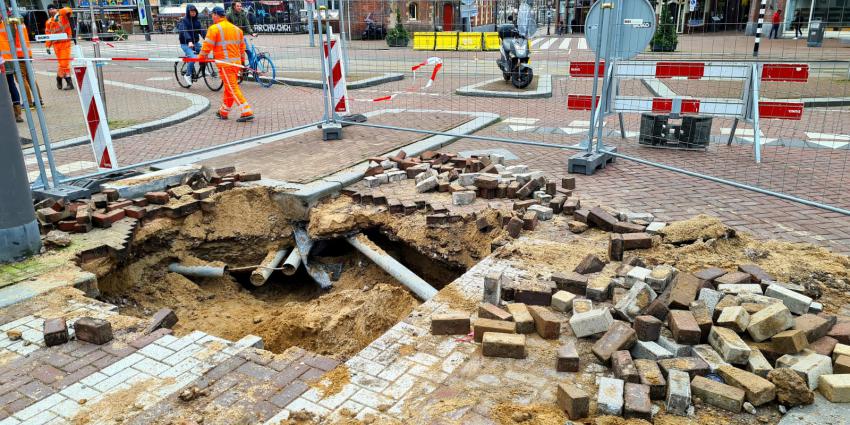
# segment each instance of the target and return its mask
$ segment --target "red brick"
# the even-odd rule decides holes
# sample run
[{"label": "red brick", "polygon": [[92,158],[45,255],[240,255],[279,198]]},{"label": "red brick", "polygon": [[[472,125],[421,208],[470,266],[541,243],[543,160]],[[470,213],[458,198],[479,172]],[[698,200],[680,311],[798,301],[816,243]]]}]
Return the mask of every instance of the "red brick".
[{"label": "red brick", "polygon": [[54,210],[53,208],[43,208],[36,211],[36,213],[39,219],[40,220],[47,223],[56,223],[62,219],[62,212]]},{"label": "red brick", "polygon": [[468,314],[464,313],[446,313],[444,314],[434,314],[431,319],[431,333],[434,335],[465,335],[469,333],[470,327],[470,318]]},{"label": "red brick", "polygon": [[479,305],[478,312],[478,317],[496,320],[511,321],[513,316],[506,311],[490,303],[483,303]]},{"label": "red brick", "polygon": [[635,418],[650,421],[652,416],[652,406],[650,398],[650,386],[646,385],[626,382],[624,392],[624,417],[627,419]]},{"label": "red brick", "polygon": [[125,217],[125,211],[122,209],[104,213],[96,213],[92,215],[93,224],[99,227],[106,228],[111,227],[111,225]]},{"label": "red brick", "polygon": [[169,194],[165,192],[149,192],[145,194],[145,199],[152,204],[156,204],[161,205],[167,204],[171,198]]},{"label": "red brick", "polygon": [[119,200],[121,201],[111,202],[107,205],[106,211],[109,212],[125,208],[129,206],[132,206],[132,201],[130,200]]},{"label": "red brick", "polygon": [[668,317],[669,326],[676,342],[683,344],[700,344],[701,331],[693,315],[690,311],[680,310],[670,310]]},{"label": "red brick", "polygon": [[595,273],[601,271],[605,267],[605,263],[596,256],[592,254],[588,254],[576,267],[574,270],[577,273],[582,274],[586,274]]},{"label": "red brick", "polygon": [[612,215],[600,207],[594,207],[589,210],[588,217],[588,224],[592,224],[598,227],[603,230],[608,231],[614,231],[614,225],[618,223],[618,220]]},{"label": "red brick", "polygon": [[574,341],[568,341],[568,342],[560,346],[557,351],[556,371],[560,372],[578,372],[580,368],[580,359]]},{"label": "red brick", "polygon": [[650,234],[644,233],[628,233],[624,234],[623,233],[624,247],[625,250],[639,249],[648,249],[652,247],[652,238]]},{"label": "red brick", "polygon": [[147,210],[145,208],[132,205],[125,208],[124,211],[127,217],[134,218],[140,220],[144,217]]},{"label": "red brick", "polygon": [[612,355],[617,351],[630,349],[636,340],[636,333],[630,326],[625,323],[617,320],[598,341],[593,345],[592,350],[593,354],[606,365],[610,360]]},{"label": "red brick", "polygon": [[654,316],[646,315],[641,316],[637,316],[633,324],[636,334],[638,340],[643,341],[655,341],[659,338],[663,322]]},{"label": "red brick", "polygon": [[67,232],[72,232],[76,229],[77,221],[75,220],[63,220],[58,222],[57,227],[59,230]]},{"label": "red brick", "polygon": [[143,198],[136,198],[132,199],[133,205],[136,206],[141,207],[145,207],[149,204],[148,200],[142,197]]},{"label": "red brick", "polygon": [[561,321],[557,314],[553,313],[545,307],[537,305],[529,305],[528,309],[534,320],[536,330],[539,336],[545,339],[557,339],[560,335],[560,331]]},{"label": "red brick", "polygon": [[77,339],[99,345],[105,344],[113,339],[113,336],[111,323],[105,320],[87,317],[84,317],[77,320],[74,325],[75,333]]},{"label": "red brick", "polygon": [[609,233],[608,253],[609,261],[620,261],[623,259],[624,247],[624,243],[622,235],[618,233]]},{"label": "red brick", "polygon": [[119,193],[117,189],[102,189],[100,193],[107,196],[107,201],[112,202],[117,201],[119,198]]},{"label": "red brick", "polygon": [[636,383],[640,383],[640,378],[634,362],[629,351],[625,350],[620,350],[613,353],[611,357],[611,367],[613,370],[615,377],[626,382]]},{"label": "red brick", "polygon": [[66,343],[69,339],[69,335],[67,325],[64,318],[50,318],[45,320],[43,326],[44,339],[45,343],[48,347]]}]

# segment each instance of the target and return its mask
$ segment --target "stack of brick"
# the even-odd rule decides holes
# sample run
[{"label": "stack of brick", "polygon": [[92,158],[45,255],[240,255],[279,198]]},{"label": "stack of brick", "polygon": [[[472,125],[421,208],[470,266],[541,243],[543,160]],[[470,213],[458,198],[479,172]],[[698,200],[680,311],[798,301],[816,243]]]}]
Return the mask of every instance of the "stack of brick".
[{"label": "stack of brick", "polygon": [[[576,344],[587,338],[592,345],[593,362],[610,367],[613,375],[599,380],[595,413],[652,420],[652,402],[665,403],[667,413],[688,416],[693,396],[707,404],[736,413],[775,402],[786,403],[787,381],[769,372],[782,367],[803,386],[793,391],[819,391],[831,402],[850,402],[850,317],[839,317],[821,312],[822,306],[806,295],[803,287],[780,282],[755,264],[740,264],[737,270],[707,269],[684,272],[666,264],[650,267],[640,259],[631,256],[617,266],[617,277],[597,286],[605,261],[590,254],[571,273],[554,273],[549,280],[533,284],[513,282],[499,271],[484,276],[484,296],[476,317],[464,312],[455,319],[462,321],[452,334],[466,334],[472,329],[475,342],[482,343],[483,356],[525,359],[527,339],[536,337],[562,341],[552,352],[553,364],[558,373],[575,373],[586,369]],[[557,403],[571,419],[587,418],[592,390],[577,381],[557,386]],[[562,323],[567,335],[562,339]]]}]

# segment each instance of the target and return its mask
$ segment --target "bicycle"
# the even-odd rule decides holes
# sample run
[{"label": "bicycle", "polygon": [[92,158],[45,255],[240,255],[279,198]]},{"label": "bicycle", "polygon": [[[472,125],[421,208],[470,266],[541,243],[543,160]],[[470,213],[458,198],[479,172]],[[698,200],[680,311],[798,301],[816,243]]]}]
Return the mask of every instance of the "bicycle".
[{"label": "bicycle", "polygon": [[239,84],[250,76],[255,81],[265,88],[271,87],[275,83],[276,70],[274,65],[267,52],[258,52],[255,45],[246,41],[247,49],[251,52],[247,66],[239,75]]},{"label": "bicycle", "polygon": [[[202,78],[207,86],[211,91],[219,91],[223,86],[223,80],[221,79],[215,66],[208,66],[208,62],[195,62],[194,72],[191,78],[193,83]],[[184,88],[188,88],[192,85],[187,85],[183,77],[187,73],[187,68],[190,63],[181,61],[174,64],[174,71],[175,77],[179,85]],[[196,54],[201,50],[197,45],[195,48]]]}]

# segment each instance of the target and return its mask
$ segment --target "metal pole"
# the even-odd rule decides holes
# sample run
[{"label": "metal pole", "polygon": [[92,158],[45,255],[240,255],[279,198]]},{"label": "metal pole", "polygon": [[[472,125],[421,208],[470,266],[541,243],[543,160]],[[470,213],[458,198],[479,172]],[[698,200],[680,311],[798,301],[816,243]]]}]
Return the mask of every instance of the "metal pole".
[{"label": "metal pole", "polygon": [[315,8],[314,1],[307,0],[308,20],[309,43],[310,47],[315,47],[314,32],[314,27],[313,16]]},{"label": "metal pole", "polygon": [[[30,108],[28,99],[24,92],[21,98],[21,106],[27,118],[28,127],[32,140],[37,163],[39,170],[40,178],[45,188],[49,188],[50,184],[47,177],[40,148],[38,133],[36,133],[34,122]],[[12,61],[11,63],[15,72],[17,85],[23,89],[25,86],[21,71],[19,61]],[[10,47],[14,47],[14,34],[12,29],[8,24],[5,28],[7,39],[10,40]],[[7,16],[7,9],[4,1],[0,1],[0,12],[3,16]],[[16,147],[20,147],[20,139],[18,135],[18,139],[14,142]],[[18,128],[15,126],[16,132]],[[5,66],[9,66],[7,63]]]},{"label": "metal pole", "polygon": [[[153,21],[150,0],[142,0],[146,3],[144,3],[145,14],[147,18],[147,30],[145,33],[145,41],[151,41],[151,34],[154,30],[153,29]],[[105,103],[104,106],[105,109]]]},{"label": "metal pole", "polygon": [[[328,122],[330,119],[328,92],[328,78],[326,73],[325,48],[325,44],[323,40],[322,20],[321,11],[317,15],[317,25],[320,44],[319,50],[320,58],[320,63],[322,82],[323,107],[324,113],[323,118],[323,122]],[[328,50],[330,47],[328,43]]]},{"label": "metal pole", "polygon": [[[41,242],[38,223],[32,205],[32,201],[23,154],[20,148],[20,137],[15,122],[11,100],[7,94],[9,89],[6,78],[0,78],[0,111],[0,128],[6,129],[0,133],[0,162],[4,175],[3,183],[0,187],[0,199],[3,199],[3,207],[0,213],[0,262],[7,262],[23,256],[31,255],[40,252]],[[4,60],[0,57],[0,70],[3,66]],[[15,42],[10,38],[13,48]],[[22,93],[22,98],[26,97],[26,93]],[[2,11],[5,15],[5,4]]]},{"label": "metal pole", "polygon": [[[325,37],[327,41],[327,45],[328,53],[324,68],[326,77],[328,98],[327,96],[329,117],[331,121],[335,122],[337,117],[335,110],[335,100],[333,95],[334,91],[332,83],[332,69],[331,69],[333,61],[332,36],[332,28],[330,23],[330,19],[325,19]],[[329,18],[328,14],[325,18]]]},{"label": "metal pole", "polygon": [[766,0],[761,0],[758,18],[753,50],[753,56],[758,57],[761,35],[762,35],[763,27],[766,5]]},{"label": "metal pole", "polygon": [[[587,152],[592,152],[593,146],[593,136],[595,129],[595,121],[598,117],[600,111],[601,102],[596,101],[598,86],[600,54],[602,43],[602,38],[604,34],[603,30],[604,26],[604,7],[600,14],[598,34],[599,32],[599,37],[597,43],[597,48],[595,52],[593,86],[592,86],[590,122],[588,134],[588,139]],[[587,32],[586,28],[585,35]]]},{"label": "metal pole", "polygon": [[753,90],[751,102],[752,104],[752,109],[754,136],[753,138],[755,163],[761,163],[761,141],[759,119],[759,93],[760,71],[760,65],[755,62],[752,66],[752,84]]},{"label": "metal pole", "polygon": [[342,58],[345,69],[349,68],[347,49],[348,44],[346,40],[346,33],[345,22],[350,18],[343,13],[345,6],[345,0],[341,0],[339,7],[339,19],[340,39],[342,55]]},{"label": "metal pole", "polygon": [[[100,58],[101,56],[97,25],[93,6],[94,0],[89,0],[89,8],[91,24],[90,26],[91,32],[91,39],[93,43],[93,48],[94,58]],[[108,112],[106,102],[105,89],[102,68],[103,65],[96,63],[96,74],[104,111],[108,118]]]},{"label": "metal pole", "polygon": [[[418,297],[423,300],[427,301],[436,295],[438,291],[417,275],[393,258],[385,253],[374,250],[370,245],[362,241],[356,236],[352,236],[346,239],[355,248],[413,292]],[[367,240],[366,236],[361,236]]]},{"label": "metal pole", "polygon": [[[606,37],[606,45],[604,61],[605,61],[605,71],[603,81],[602,92],[600,98],[600,106],[601,116],[597,115],[597,153],[603,149],[603,134],[604,120],[608,112],[610,91],[613,80],[616,58],[612,62],[611,55],[611,51],[616,49],[619,43],[618,32],[614,31],[613,43],[610,34]],[[615,14],[616,14],[615,25],[619,24],[621,7],[618,1],[614,0],[608,3],[609,9],[616,7]],[[611,27],[611,12],[609,11],[603,19],[606,21],[607,26]],[[602,4],[603,12],[605,9],[606,4]]]}]

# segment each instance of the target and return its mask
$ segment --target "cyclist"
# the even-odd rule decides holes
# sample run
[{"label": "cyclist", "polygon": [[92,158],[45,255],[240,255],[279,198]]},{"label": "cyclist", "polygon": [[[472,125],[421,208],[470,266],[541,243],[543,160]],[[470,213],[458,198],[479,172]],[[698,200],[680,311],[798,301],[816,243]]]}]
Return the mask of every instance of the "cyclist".
[{"label": "cyclist", "polygon": [[224,85],[222,105],[216,113],[217,118],[227,120],[231,109],[235,103],[239,109],[240,115],[237,121],[244,122],[253,120],[254,116],[251,106],[244,97],[238,84],[237,77],[240,66],[240,62],[245,56],[245,45],[243,32],[226,20],[224,8],[216,6],[212,11],[213,25],[211,25],[207,33],[199,55],[204,59],[212,53],[217,62],[219,73]]},{"label": "cyclist", "polygon": [[[252,30],[249,18],[247,14],[244,10],[241,2],[238,1],[233,3],[226,17],[228,21],[243,31],[243,35],[251,34],[252,37],[257,37],[257,33]],[[250,63],[254,60],[252,52],[247,47],[247,41],[246,44],[246,54],[248,59],[248,63]]]},{"label": "cyclist", "polygon": [[[178,30],[180,47],[187,58],[196,58],[197,54],[200,50],[200,40],[202,35],[206,33],[206,30],[198,17],[198,9],[192,4],[187,4],[185,17],[180,20],[178,24]],[[191,86],[194,73],[194,63],[190,62],[187,68],[187,74],[183,76],[185,82],[187,86]]]}]

